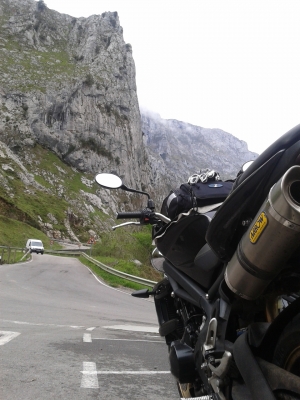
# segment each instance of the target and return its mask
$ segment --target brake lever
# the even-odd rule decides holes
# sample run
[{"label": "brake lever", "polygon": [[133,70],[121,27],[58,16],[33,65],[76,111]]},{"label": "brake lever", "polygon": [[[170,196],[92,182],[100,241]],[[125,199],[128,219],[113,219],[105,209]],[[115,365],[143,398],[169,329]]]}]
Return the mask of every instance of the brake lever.
[{"label": "brake lever", "polygon": [[141,223],[140,222],[136,222],[130,221],[131,222],[126,222],[112,227],[112,230],[114,230],[120,227],[123,227],[129,225],[141,225]]}]

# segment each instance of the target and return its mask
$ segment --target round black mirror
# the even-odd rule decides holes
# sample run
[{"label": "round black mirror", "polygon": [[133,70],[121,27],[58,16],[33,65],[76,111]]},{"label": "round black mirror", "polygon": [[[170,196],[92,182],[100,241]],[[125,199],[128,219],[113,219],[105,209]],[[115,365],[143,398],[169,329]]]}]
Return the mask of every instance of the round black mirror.
[{"label": "round black mirror", "polygon": [[97,174],[95,178],[96,182],[101,186],[105,188],[111,189],[115,189],[120,188],[123,184],[121,178],[116,175],[112,174],[104,173],[99,173],[101,174]]}]

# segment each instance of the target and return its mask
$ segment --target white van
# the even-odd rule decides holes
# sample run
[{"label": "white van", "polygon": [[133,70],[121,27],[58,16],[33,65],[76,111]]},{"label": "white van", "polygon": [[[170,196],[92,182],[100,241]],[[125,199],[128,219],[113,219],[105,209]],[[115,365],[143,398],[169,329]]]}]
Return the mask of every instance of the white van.
[{"label": "white van", "polygon": [[34,252],[42,254],[44,253],[44,247],[42,241],[37,239],[28,239],[26,246],[26,249],[30,251],[30,253]]}]

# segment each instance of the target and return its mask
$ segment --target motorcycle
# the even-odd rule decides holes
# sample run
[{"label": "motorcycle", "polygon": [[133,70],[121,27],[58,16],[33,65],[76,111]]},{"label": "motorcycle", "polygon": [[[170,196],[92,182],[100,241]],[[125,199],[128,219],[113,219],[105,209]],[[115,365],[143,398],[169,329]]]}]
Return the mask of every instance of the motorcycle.
[{"label": "motorcycle", "polygon": [[132,224],[151,224],[153,228],[153,239],[156,245],[152,260],[153,266],[163,271],[165,277],[152,288],[135,291],[132,296],[143,298],[153,296],[159,325],[159,334],[165,338],[169,354],[170,370],[176,380],[180,397],[202,400],[300,399],[300,139],[300,124],[276,141],[246,168],[242,168],[235,181],[231,192],[224,202],[202,212],[193,208],[171,220],[162,213],[155,212],[154,202],[147,193],[126,187],[118,176],[110,174],[98,174],[95,179],[100,186],[144,194],[148,197],[147,208],[137,212],[119,212],[116,219],[138,219],[139,222],[127,222],[116,227]]}]

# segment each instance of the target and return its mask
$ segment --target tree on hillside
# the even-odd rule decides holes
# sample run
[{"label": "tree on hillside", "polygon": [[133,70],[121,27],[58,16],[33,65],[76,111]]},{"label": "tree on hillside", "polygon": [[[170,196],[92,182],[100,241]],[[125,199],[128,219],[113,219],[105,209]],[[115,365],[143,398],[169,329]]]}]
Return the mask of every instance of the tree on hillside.
[{"label": "tree on hillside", "polygon": [[38,11],[42,11],[41,12],[45,10],[47,6],[46,5],[43,0],[39,0],[37,3],[37,5]]}]

